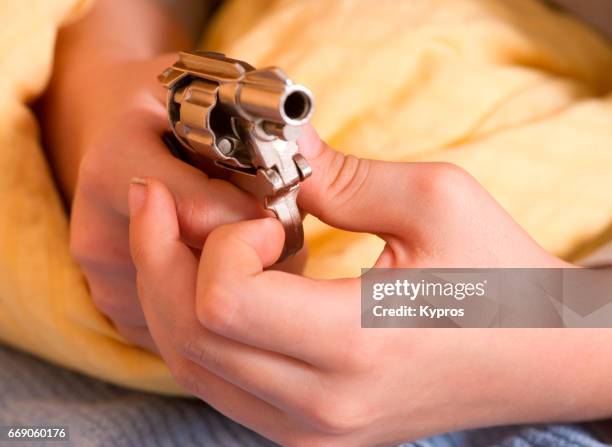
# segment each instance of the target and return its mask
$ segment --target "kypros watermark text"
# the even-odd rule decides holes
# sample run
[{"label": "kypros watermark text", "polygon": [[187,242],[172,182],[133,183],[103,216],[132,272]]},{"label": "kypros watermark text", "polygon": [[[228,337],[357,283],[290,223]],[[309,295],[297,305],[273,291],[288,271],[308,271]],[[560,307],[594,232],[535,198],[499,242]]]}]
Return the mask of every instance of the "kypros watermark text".
[{"label": "kypros watermark text", "polygon": [[574,269],[371,269],[362,271],[362,327],[612,327],[612,270]]}]

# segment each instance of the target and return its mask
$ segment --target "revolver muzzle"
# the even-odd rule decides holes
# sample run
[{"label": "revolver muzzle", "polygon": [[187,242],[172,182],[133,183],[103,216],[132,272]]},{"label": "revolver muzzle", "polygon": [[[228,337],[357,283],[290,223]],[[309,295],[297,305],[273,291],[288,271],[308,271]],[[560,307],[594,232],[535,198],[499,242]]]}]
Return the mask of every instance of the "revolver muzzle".
[{"label": "revolver muzzle", "polygon": [[284,82],[265,86],[255,83],[251,83],[247,81],[240,86],[237,99],[238,105],[247,115],[269,122],[292,126],[302,126],[309,121],[313,111],[313,97],[311,92],[304,86]]}]

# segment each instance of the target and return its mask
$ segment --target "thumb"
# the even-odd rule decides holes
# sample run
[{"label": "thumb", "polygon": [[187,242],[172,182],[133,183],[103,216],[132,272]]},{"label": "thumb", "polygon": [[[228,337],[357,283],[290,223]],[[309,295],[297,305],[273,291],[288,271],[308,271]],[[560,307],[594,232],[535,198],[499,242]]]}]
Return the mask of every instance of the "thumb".
[{"label": "thumb", "polygon": [[199,270],[200,274],[198,284],[200,288],[212,284],[225,281],[229,284],[243,286],[247,279],[261,273],[263,269],[274,264],[280,255],[283,247],[285,234],[282,226],[276,218],[264,218],[223,225],[213,230],[204,245]]},{"label": "thumb", "polygon": [[311,126],[305,126],[298,142],[301,154],[307,159],[312,169],[312,175],[301,185],[298,200],[302,209],[334,227],[352,231],[373,233],[383,236],[387,234],[397,235],[406,229],[406,220],[410,211],[406,185],[407,178],[410,174],[411,163],[392,163],[359,158],[336,151],[322,141]]}]

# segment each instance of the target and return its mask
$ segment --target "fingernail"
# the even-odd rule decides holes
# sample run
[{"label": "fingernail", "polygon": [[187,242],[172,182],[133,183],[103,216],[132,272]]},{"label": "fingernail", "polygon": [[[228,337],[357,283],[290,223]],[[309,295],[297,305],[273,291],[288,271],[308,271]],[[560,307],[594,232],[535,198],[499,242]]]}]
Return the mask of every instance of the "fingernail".
[{"label": "fingernail", "polygon": [[130,186],[128,195],[128,199],[129,213],[130,217],[136,215],[142,208],[146,200],[147,192],[147,183],[145,179],[137,177],[133,177],[130,182]]}]

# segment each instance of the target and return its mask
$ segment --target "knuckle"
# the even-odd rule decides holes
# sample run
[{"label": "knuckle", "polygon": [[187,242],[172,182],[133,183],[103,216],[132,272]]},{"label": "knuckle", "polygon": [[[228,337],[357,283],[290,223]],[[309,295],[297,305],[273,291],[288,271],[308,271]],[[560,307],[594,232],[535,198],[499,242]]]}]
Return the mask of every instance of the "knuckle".
[{"label": "knuckle", "polygon": [[199,364],[208,364],[206,365],[216,364],[219,358],[219,353],[212,349],[212,344],[206,342],[206,340],[198,335],[200,333],[197,328],[191,327],[176,327],[172,329],[169,339],[170,343],[173,348],[182,358],[190,360]]},{"label": "knuckle", "polygon": [[361,401],[355,397],[339,396],[332,398],[320,395],[317,399],[310,403],[310,408],[308,412],[308,416],[318,430],[326,434],[335,435],[346,435],[354,432],[364,427],[366,423],[367,412],[363,410],[363,405]]},{"label": "knuckle", "polygon": [[212,281],[204,287],[203,291],[199,293],[197,300],[196,314],[199,322],[208,329],[214,332],[222,334],[228,334],[232,332],[236,326],[236,321],[238,302],[234,298],[232,294],[227,290],[225,286],[216,281]]},{"label": "knuckle", "polygon": [[176,202],[177,214],[182,231],[183,230],[188,231],[195,226],[196,223],[200,223],[202,221],[194,216],[198,212],[198,208],[194,199],[188,198],[187,199],[181,198]]},{"label": "knuckle", "polygon": [[205,339],[189,335],[183,338],[177,349],[180,354],[201,365],[206,365],[210,367],[217,366],[220,362],[220,354],[217,349],[214,349],[212,343],[207,343]]},{"label": "knuckle", "polygon": [[465,193],[472,183],[472,178],[464,169],[457,165],[445,162],[441,162],[433,164],[430,169],[426,171],[420,180],[420,189],[423,194],[436,203],[444,202],[443,203],[455,202],[458,197],[464,197]]},{"label": "knuckle", "polygon": [[339,206],[349,201],[358,194],[369,178],[370,166],[370,161],[350,155],[346,155],[336,151],[331,161],[328,175],[329,181],[327,188],[326,195],[333,198],[334,202]]},{"label": "knuckle", "polygon": [[199,181],[204,182],[200,187],[203,193],[197,196],[192,194],[178,195],[177,206],[177,213],[182,234],[185,240],[194,245],[201,246],[211,240],[211,235],[215,241],[228,235],[223,230],[223,225],[263,216],[257,201],[243,192],[231,189],[235,187],[227,182],[213,178],[204,177]]},{"label": "knuckle", "polygon": [[180,198],[177,203],[177,214],[180,228],[184,238],[190,243],[198,246],[202,246],[207,236],[215,226],[211,221],[211,205],[206,206],[198,200],[194,198]]}]

